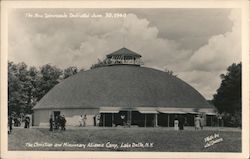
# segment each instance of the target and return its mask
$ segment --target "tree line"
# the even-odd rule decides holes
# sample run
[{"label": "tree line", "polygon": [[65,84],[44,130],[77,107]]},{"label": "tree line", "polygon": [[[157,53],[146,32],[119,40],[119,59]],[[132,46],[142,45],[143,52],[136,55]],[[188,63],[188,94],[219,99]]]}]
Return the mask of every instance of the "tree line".
[{"label": "tree line", "polygon": [[242,65],[241,63],[235,64],[237,63],[234,63],[228,67],[227,70],[226,74],[222,74],[220,75],[221,79],[222,80],[219,88],[217,89],[216,94],[214,94],[212,102],[214,105],[223,116],[225,123],[226,126],[240,126],[241,128],[242,120]]},{"label": "tree line", "polygon": [[[65,69],[61,69],[55,66],[48,64],[42,66],[38,68],[33,66],[29,67],[23,62],[15,64],[16,63],[8,61],[8,111],[10,114],[14,112],[17,114],[32,114],[32,109],[41,98],[52,88],[57,84],[63,80],[78,73],[80,71],[84,71],[84,69],[80,69],[74,66],[71,66]],[[227,73],[220,76],[222,80],[220,86],[215,93],[211,102],[218,110],[220,114],[222,114],[225,121],[225,126],[241,126],[242,106],[242,96],[241,92],[242,88],[241,77],[241,63],[236,64],[234,63],[227,68]],[[97,64],[92,65],[91,69],[99,67],[106,66],[99,60]]]},{"label": "tree line", "polygon": [[44,65],[38,68],[33,66],[29,67],[23,62],[15,64],[16,63],[8,61],[8,110],[9,114],[15,113],[16,114],[32,114],[32,109],[41,98],[52,88],[57,84],[63,80],[73,75],[78,73],[79,71],[83,71],[83,69],[79,70],[76,66],[71,66],[65,69],[61,69],[49,64]]}]

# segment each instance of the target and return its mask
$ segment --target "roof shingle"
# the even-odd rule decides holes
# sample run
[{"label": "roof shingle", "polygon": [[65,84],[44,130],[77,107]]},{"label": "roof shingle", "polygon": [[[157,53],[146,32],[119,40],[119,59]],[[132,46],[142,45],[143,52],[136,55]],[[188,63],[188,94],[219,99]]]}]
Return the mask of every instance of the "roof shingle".
[{"label": "roof shingle", "polygon": [[183,81],[178,78],[161,71],[144,67],[138,67],[131,65],[116,65],[112,66],[109,66],[97,68],[82,72],[68,78],[54,87],[42,98],[34,108],[35,109],[67,108],[88,108],[111,107],[124,107],[128,108],[139,107],[167,107],[172,108],[176,107],[183,108],[211,108],[211,107],[200,93]]}]

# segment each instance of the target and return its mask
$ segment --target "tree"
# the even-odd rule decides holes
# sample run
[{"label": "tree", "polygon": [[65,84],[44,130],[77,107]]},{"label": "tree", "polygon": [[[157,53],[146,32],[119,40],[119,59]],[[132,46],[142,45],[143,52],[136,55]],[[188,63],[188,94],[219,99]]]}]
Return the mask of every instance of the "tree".
[{"label": "tree", "polygon": [[8,65],[8,103],[9,113],[14,112],[18,114],[25,112],[25,108],[26,110],[28,103],[29,105],[29,91],[30,85],[27,66],[25,63],[21,63],[15,64],[13,62],[9,62]]},{"label": "tree", "polygon": [[[8,109],[9,115],[13,113],[19,115],[20,113],[27,114],[32,113],[32,109],[35,105],[46,93],[63,79],[67,78],[78,73],[78,68],[72,66],[68,68],[63,71],[55,66],[48,64],[43,66],[38,69],[35,67],[28,67],[24,62],[16,64],[9,61],[8,64]],[[83,72],[83,69],[79,70]]]},{"label": "tree", "polygon": [[63,75],[63,79],[65,79],[78,73],[78,68],[74,66],[71,66],[69,67],[65,69],[64,68]]},{"label": "tree", "polygon": [[242,74],[241,69],[241,63],[237,64],[233,63],[232,65],[227,68],[227,72],[226,74],[222,74],[221,77],[222,81],[220,86],[217,90],[217,92],[214,96],[213,101],[214,104],[218,109],[220,113],[226,113],[229,119],[228,124],[230,124],[236,126],[241,126],[241,119],[242,101],[241,86],[242,88],[241,77]]},{"label": "tree", "polygon": [[19,110],[19,105],[20,93],[18,91],[21,87],[20,88],[19,80],[17,76],[18,72],[18,68],[17,65],[12,62],[8,62],[8,111],[10,115],[13,111],[18,112]]},{"label": "tree", "polygon": [[38,102],[51,88],[52,88],[57,84],[58,84],[60,80],[60,76],[62,75],[62,70],[58,68],[55,66],[51,66],[50,64],[46,64],[40,68],[40,78],[37,85],[38,87],[37,94],[36,94]]},{"label": "tree", "polygon": [[28,71],[27,77],[28,79],[28,86],[27,91],[26,89],[28,99],[27,104],[25,108],[25,113],[28,113],[29,114],[33,112],[32,109],[35,105],[37,102],[37,97],[36,95],[38,90],[37,90],[39,78],[39,71],[34,67],[30,67]]}]

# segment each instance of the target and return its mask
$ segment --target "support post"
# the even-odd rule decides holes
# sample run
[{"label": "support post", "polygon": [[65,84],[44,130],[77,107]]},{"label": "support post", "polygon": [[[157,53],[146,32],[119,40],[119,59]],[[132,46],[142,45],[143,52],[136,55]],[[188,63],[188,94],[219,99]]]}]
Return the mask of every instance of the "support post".
[{"label": "support post", "polygon": [[210,125],[212,128],[212,119],[213,117],[211,115],[211,125]]},{"label": "support post", "polygon": [[112,113],[112,117],[111,121],[112,119],[111,124],[112,124],[111,127],[113,127],[114,115],[114,113]]},{"label": "support post", "polygon": [[130,119],[129,115],[129,111],[127,111],[127,117],[126,126],[130,125],[129,124],[129,119]]},{"label": "support post", "polygon": [[158,114],[156,112],[155,117],[155,127],[158,127]]},{"label": "support post", "polygon": [[127,113],[127,123],[129,128],[131,125],[131,121],[132,119],[131,114],[131,110],[128,110]]},{"label": "support post", "polygon": [[167,127],[169,127],[170,119],[169,115],[170,116],[171,115],[167,114],[168,118],[168,122]]},{"label": "support post", "polygon": [[105,127],[105,112],[103,115],[103,127]]},{"label": "support post", "polygon": [[131,126],[132,122],[132,111],[131,110],[129,111],[130,115],[130,119],[129,122],[130,120],[129,124],[129,128]]},{"label": "support post", "polygon": [[146,125],[147,117],[145,113],[145,121],[144,125],[146,128]]}]

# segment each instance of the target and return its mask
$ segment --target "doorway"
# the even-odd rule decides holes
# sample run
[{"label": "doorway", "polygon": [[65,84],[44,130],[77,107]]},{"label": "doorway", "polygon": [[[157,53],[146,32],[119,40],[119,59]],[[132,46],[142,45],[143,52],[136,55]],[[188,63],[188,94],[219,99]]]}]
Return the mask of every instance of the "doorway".
[{"label": "doorway", "polygon": [[55,122],[57,118],[58,119],[60,115],[60,111],[54,111],[54,120]]}]

